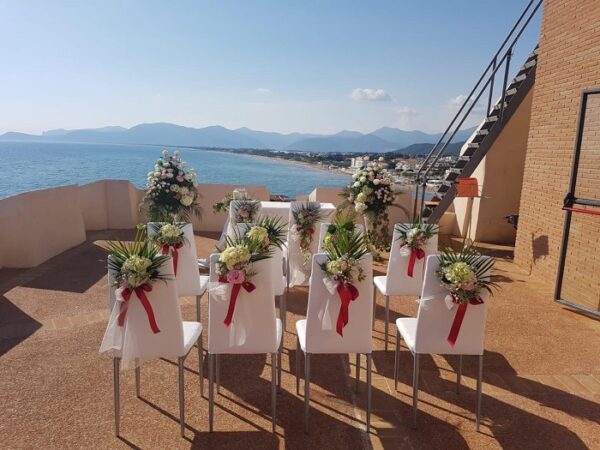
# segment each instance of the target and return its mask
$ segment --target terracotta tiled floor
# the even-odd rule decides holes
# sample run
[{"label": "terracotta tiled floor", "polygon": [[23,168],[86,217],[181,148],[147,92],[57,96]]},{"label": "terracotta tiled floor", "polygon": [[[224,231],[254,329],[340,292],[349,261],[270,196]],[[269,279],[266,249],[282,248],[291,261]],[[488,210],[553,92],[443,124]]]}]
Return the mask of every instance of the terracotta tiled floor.
[{"label": "terracotta tiled floor", "polygon": [[[333,448],[468,448],[567,449],[600,448],[600,322],[564,309],[552,302],[550,286],[530,280],[508,260],[498,260],[496,273],[503,287],[490,304],[484,365],[483,426],[477,434],[474,423],[476,359],[464,358],[462,393],[455,394],[456,357],[423,357],[418,429],[410,429],[412,358],[405,348],[401,355],[401,382],[397,393],[393,387],[394,332],[390,338],[390,351],[383,352],[383,298],[379,299],[374,337],[373,426],[369,436],[364,432],[365,359],[358,393],[354,393],[354,356],[316,356],[313,361],[311,433],[303,434],[303,397],[295,395],[295,321],[305,315],[307,289],[294,289],[288,300],[288,325],[285,339],[283,392],[278,396],[278,426],[275,434],[270,433],[270,366],[265,356],[224,357],[222,361],[222,392],[217,398],[215,432],[208,433],[207,401],[199,394],[195,351],[186,360],[186,439],[179,437],[176,366],[163,360],[149,363],[142,368],[142,400],[135,399],[133,374],[122,374],[122,438],[113,436],[112,391],[112,365],[109,356],[97,354],[107,318],[107,298],[104,251],[98,245],[101,239],[132,236],[127,232],[92,233],[89,241],[31,270],[0,270],[0,448],[223,448],[228,449]],[[391,298],[392,319],[417,313],[414,298]],[[216,236],[197,236],[199,254],[208,255]],[[182,301],[183,316],[192,320],[195,314],[193,298]]]}]

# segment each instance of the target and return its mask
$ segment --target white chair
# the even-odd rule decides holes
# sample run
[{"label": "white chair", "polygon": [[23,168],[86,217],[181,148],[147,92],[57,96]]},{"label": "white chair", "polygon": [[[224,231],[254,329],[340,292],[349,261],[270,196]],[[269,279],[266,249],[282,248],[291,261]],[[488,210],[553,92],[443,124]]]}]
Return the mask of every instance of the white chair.
[{"label": "white chair", "polygon": [[279,298],[279,313],[282,324],[283,333],[286,329],[286,310],[287,303],[286,290],[287,282],[284,267],[285,269],[285,262],[283,250],[277,247],[275,247],[272,252],[272,256],[270,259],[273,272],[273,283],[274,295]]},{"label": "white chair", "polygon": [[[477,410],[476,425],[479,432],[481,404],[482,372],[486,316],[490,295],[484,290],[481,295],[482,304],[474,305],[468,305],[465,314],[455,346],[448,344],[447,339],[455,317],[457,309],[456,305],[450,310],[446,304],[445,299],[449,292],[439,281],[436,274],[439,264],[437,256],[432,255],[427,258],[425,279],[419,305],[418,313],[416,318],[400,318],[396,320],[397,332],[397,338],[394,369],[395,388],[397,389],[398,379],[398,370],[401,336],[414,357],[413,382],[413,427],[416,427],[419,377],[419,355],[427,354],[459,355],[459,365],[457,373],[457,394],[459,390],[462,367],[462,355],[478,355],[477,402]],[[480,259],[490,259],[483,255]]]},{"label": "white chair", "polygon": [[232,237],[234,232],[234,228],[238,223],[236,220],[235,213],[239,205],[245,203],[253,203],[257,205],[255,213],[253,219],[256,220],[260,213],[260,209],[261,205],[259,200],[232,200],[229,207],[229,214],[228,225],[226,235]]},{"label": "white chair", "polygon": [[[328,227],[332,224],[330,223],[321,223],[320,226],[319,234],[319,238],[318,253],[321,253],[323,249],[323,244],[325,237],[327,234]],[[364,233],[364,226],[361,224],[355,224],[355,230],[359,231],[360,233]]]},{"label": "white chair", "polygon": [[[289,224],[287,242],[287,251],[286,255],[287,265],[287,282],[288,288],[295,286],[304,286],[308,285],[311,272],[311,261],[305,261],[300,249],[300,243],[295,230],[296,226],[293,216],[293,212],[295,208],[301,205],[312,204],[320,205],[319,202],[295,202],[291,202],[288,224]],[[311,243],[310,248],[311,255],[317,253],[319,242],[316,233],[319,229],[320,224],[317,222],[314,236]]]},{"label": "white chair", "polygon": [[[101,352],[112,348],[113,360],[115,429],[116,436],[120,435],[120,370],[122,360],[124,368],[135,365],[136,395],[140,399],[140,382],[141,376],[140,363],[145,360],[159,358],[177,358],[179,373],[179,411],[181,436],[185,433],[184,367],[184,360],[197,342],[199,362],[200,388],[202,393],[203,378],[202,345],[202,325],[198,322],[182,322],[176,286],[173,276],[172,262],[168,260],[159,271],[167,278],[153,283],[151,292],[146,293],[160,331],[154,334],[150,327],[148,315],[139,299],[134,292],[129,299],[123,327],[117,328],[115,311],[111,316],[111,323],[120,334],[108,336],[108,330],[102,345]],[[110,282],[109,299],[111,312],[115,306],[116,298],[115,289]],[[109,268],[109,282],[113,279]]]},{"label": "white chair", "polygon": [[[221,248],[224,246],[227,234],[229,227],[229,217],[227,217],[224,223],[221,234],[215,248]],[[197,261],[198,267],[205,270],[208,270],[210,265],[209,258],[198,258]]]},{"label": "white chair", "polygon": [[216,264],[219,258],[219,253],[210,256],[211,267],[211,287],[209,291],[208,350],[209,364],[209,430],[213,431],[215,362],[217,366],[217,383],[219,383],[219,361],[215,359],[222,354],[258,354],[267,353],[271,354],[272,398],[272,424],[274,432],[276,421],[276,397],[277,379],[281,385],[281,355],[282,325],[281,320],[276,318],[271,263],[268,259],[253,263],[256,274],[251,281],[257,288],[249,293],[242,288],[238,296],[232,323],[228,327],[224,323],[229,304],[230,285],[217,283]]},{"label": "white chair", "polygon": [[314,254],[312,261],[312,275],[309,287],[307,318],[296,322],[297,337],[296,364],[296,390],[299,395],[299,380],[301,352],[304,352],[305,383],[304,387],[305,407],[305,431],[308,432],[310,392],[310,354],[333,354],[356,353],[356,383],[357,389],[360,378],[360,354],[367,354],[367,414],[366,427],[368,432],[370,428],[371,402],[372,334],[371,328],[373,311],[372,294],[372,254],[366,254],[360,262],[366,276],[365,280],[354,283],[359,292],[359,297],[350,303],[349,312],[349,322],[343,329],[343,337],[338,334],[335,325],[341,305],[338,294],[331,295],[323,283],[324,273],[320,268],[319,264],[327,261],[327,256],[323,254]]},{"label": "white chair", "polygon": [[[178,251],[178,264],[177,273],[175,277],[178,295],[179,297],[196,296],[196,321],[201,322],[201,298],[205,294],[208,283],[208,276],[202,276],[198,274],[196,245],[193,228],[191,223],[187,223],[182,226],[184,234],[184,245]],[[160,224],[151,222],[147,227],[148,236],[156,236]]]},{"label": "white chair", "polygon": [[374,300],[376,308],[376,293],[375,289],[379,290],[385,298],[385,351],[388,351],[389,319],[389,296],[416,296],[420,295],[423,284],[423,278],[425,262],[428,255],[437,254],[438,242],[438,235],[436,234],[430,238],[423,249],[425,252],[425,258],[416,260],[413,273],[413,277],[409,277],[407,273],[410,256],[402,256],[400,247],[399,234],[394,230],[387,270],[387,275],[374,277]]}]

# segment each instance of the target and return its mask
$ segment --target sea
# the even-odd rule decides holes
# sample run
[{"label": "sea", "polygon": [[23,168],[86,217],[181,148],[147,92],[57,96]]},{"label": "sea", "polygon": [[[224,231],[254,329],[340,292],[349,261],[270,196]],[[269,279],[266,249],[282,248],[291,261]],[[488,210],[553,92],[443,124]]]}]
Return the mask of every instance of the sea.
[{"label": "sea", "polygon": [[[156,161],[161,155],[162,147],[147,145],[131,145],[45,142],[12,142],[2,141],[0,145],[0,199],[29,191],[74,184],[84,184],[103,179],[115,179],[128,180],[141,189],[145,186],[147,173],[152,170]],[[188,163],[188,167],[197,169],[199,183],[208,183],[250,185],[265,185],[272,194],[281,194],[294,198],[298,195],[307,195],[316,187],[342,187],[349,183],[350,177],[279,160],[225,152],[180,148],[182,159]],[[166,147],[171,152],[178,147]]]}]

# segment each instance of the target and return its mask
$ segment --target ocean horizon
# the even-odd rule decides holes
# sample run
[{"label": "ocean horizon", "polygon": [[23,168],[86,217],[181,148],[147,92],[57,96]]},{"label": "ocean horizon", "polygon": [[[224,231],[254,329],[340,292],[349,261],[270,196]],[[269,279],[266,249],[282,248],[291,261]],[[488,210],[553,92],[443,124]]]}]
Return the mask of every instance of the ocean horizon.
[{"label": "ocean horizon", "polygon": [[281,194],[291,197],[309,194],[315,187],[343,187],[350,181],[350,177],[279,160],[221,151],[149,145],[111,144],[5,141],[0,143],[0,155],[4,174],[0,179],[0,199],[30,191],[73,184],[85,184],[104,179],[121,179],[130,181],[139,188],[145,187],[147,173],[152,170],[164,147],[171,151],[178,149],[189,167],[197,169],[199,183],[218,184],[265,185],[272,194]]}]

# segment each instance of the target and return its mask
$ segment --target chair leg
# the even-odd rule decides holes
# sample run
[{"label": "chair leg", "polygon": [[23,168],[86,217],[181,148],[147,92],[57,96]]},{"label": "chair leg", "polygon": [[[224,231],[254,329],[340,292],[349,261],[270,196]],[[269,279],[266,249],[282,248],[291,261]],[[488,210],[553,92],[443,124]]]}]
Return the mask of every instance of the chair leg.
[{"label": "chair leg", "polygon": [[301,353],[301,348],[300,344],[299,337],[297,337],[296,344],[296,368],[295,372],[296,378],[296,394],[300,396],[300,387],[299,389],[300,381],[300,375]]},{"label": "chair leg", "polygon": [[220,353],[215,355],[216,375],[216,388],[217,394],[220,394],[220,383],[221,361],[221,357]]},{"label": "chair leg", "polygon": [[371,414],[372,381],[371,379],[372,373],[372,354],[367,354],[367,405],[366,412],[367,418],[366,429],[368,434],[370,430]]},{"label": "chair leg", "polygon": [[457,372],[456,389],[456,394],[460,393],[461,380],[462,372],[462,364],[463,360],[462,355],[459,355],[458,368]]},{"label": "chair leg", "polygon": [[482,392],[482,382],[483,360],[483,355],[479,355],[478,368],[477,391],[477,407],[476,428],[479,433],[480,425],[481,408]]},{"label": "chair leg", "polygon": [[203,348],[202,335],[201,335],[198,340],[197,345],[198,350],[199,370],[200,392],[202,398],[204,394],[203,372]]},{"label": "chair leg", "polygon": [[308,427],[309,417],[309,411],[310,405],[309,407],[310,397],[310,354],[305,352],[305,383],[304,387],[305,395],[305,433],[309,434],[308,433],[309,425]]},{"label": "chair leg", "polygon": [[180,428],[181,436],[184,437],[185,435],[185,409],[184,386],[184,363],[185,357],[178,357],[179,379],[179,399],[180,421]]},{"label": "chair leg", "polygon": [[120,435],[120,362],[121,358],[117,357],[113,357],[113,372],[114,394],[114,403],[115,425],[115,435],[118,436]]},{"label": "chair leg", "polygon": [[373,303],[372,322],[372,329],[375,330],[375,315],[377,303],[377,290],[375,285],[374,284],[373,291]]},{"label": "chair leg", "polygon": [[277,375],[278,391],[281,391],[282,379],[282,344],[281,344],[278,350],[277,355]]},{"label": "chair leg", "polygon": [[213,430],[214,408],[214,376],[215,354],[208,354],[208,362],[209,376],[208,374],[209,382],[209,431],[212,432]]},{"label": "chair leg", "polygon": [[361,361],[361,357],[360,353],[356,353],[356,378],[355,389],[357,393],[359,391],[360,375]]},{"label": "chair leg", "polygon": [[386,295],[385,298],[385,351],[388,351],[388,343],[389,323],[389,296]]},{"label": "chair leg", "polygon": [[417,414],[418,396],[419,374],[419,354],[415,352],[414,357],[413,383],[413,421],[412,428],[416,428],[417,418]]},{"label": "chair leg", "polygon": [[277,373],[276,369],[277,363],[277,353],[271,353],[271,378],[272,376],[271,385],[272,407],[272,431],[275,432],[276,426],[276,397],[277,393],[276,384]]},{"label": "chair leg", "polygon": [[196,298],[196,316],[197,322],[201,323],[201,301],[202,295],[197,295]]},{"label": "chair leg", "polygon": [[287,293],[284,291],[283,295],[280,298],[280,316],[282,323],[282,335],[285,336],[287,320],[286,321],[287,311]]},{"label": "chair leg", "polygon": [[136,397],[139,398],[141,397],[141,368],[139,364],[139,360],[137,359],[136,358],[135,365],[136,363],[135,372],[135,379]]},{"label": "chair leg", "polygon": [[398,381],[399,375],[399,368],[400,346],[400,334],[397,328],[396,331],[396,346],[395,350],[394,369],[394,388],[397,392]]}]

